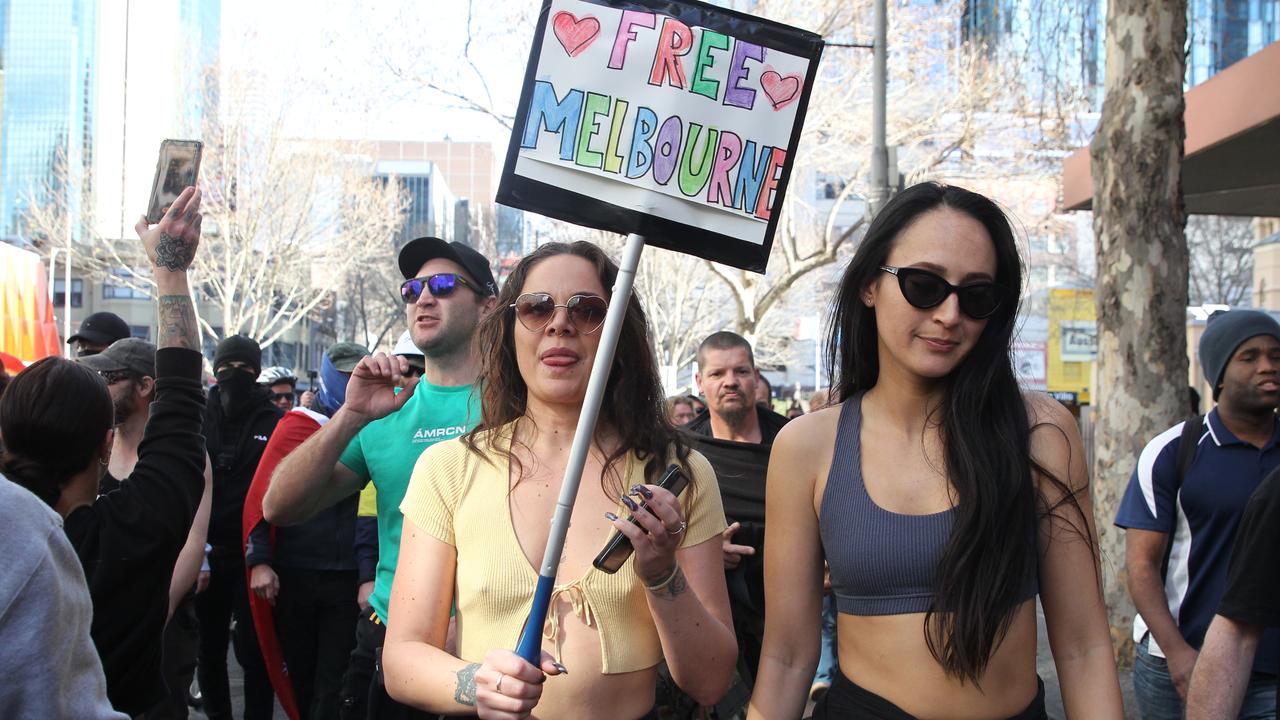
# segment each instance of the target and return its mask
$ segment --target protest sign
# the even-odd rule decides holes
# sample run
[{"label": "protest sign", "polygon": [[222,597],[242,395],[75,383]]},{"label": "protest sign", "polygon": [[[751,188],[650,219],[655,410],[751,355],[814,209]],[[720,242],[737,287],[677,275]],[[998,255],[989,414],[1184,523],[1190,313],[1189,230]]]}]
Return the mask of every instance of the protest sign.
[{"label": "protest sign", "polygon": [[541,12],[497,198],[497,202],[594,228],[642,235],[649,244],[763,273],[788,182],[822,48],[822,38],[812,33],[700,2],[643,0],[604,3],[575,0],[545,0]]}]

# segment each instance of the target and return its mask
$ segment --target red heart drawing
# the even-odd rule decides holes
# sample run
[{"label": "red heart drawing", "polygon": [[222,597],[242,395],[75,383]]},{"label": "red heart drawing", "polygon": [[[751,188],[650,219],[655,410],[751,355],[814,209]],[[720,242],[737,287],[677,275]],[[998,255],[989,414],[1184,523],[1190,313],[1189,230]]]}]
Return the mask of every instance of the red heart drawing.
[{"label": "red heart drawing", "polygon": [[760,83],[763,90],[772,105],[773,110],[778,111],[798,99],[802,85],[802,79],[797,73],[784,76],[769,68],[761,74]]},{"label": "red heart drawing", "polygon": [[569,12],[561,11],[554,16],[553,23],[553,30],[559,42],[570,57],[575,57],[586,49],[598,35],[600,30],[600,23],[596,18],[589,16],[579,19]]}]

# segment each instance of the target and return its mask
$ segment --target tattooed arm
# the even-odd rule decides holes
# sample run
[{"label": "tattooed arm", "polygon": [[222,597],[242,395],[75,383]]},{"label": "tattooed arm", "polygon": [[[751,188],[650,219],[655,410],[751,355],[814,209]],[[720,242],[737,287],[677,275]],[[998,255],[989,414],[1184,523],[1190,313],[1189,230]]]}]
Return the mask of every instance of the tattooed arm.
[{"label": "tattooed arm", "polygon": [[544,675],[559,675],[564,669],[544,650],[540,669],[528,663],[507,649],[490,649],[481,663],[467,662],[445,650],[456,572],[456,549],[420,529],[409,516],[404,517],[400,553],[388,611],[397,619],[388,626],[382,657],[386,690],[394,700],[431,712],[447,715],[477,715],[481,717],[526,718],[542,696]]},{"label": "tattooed arm", "polygon": [[191,299],[187,273],[200,242],[201,217],[199,210],[201,196],[199,190],[189,186],[182,193],[157,225],[148,227],[145,217],[139,220],[136,228],[153,267],[153,274],[157,286],[158,312],[158,348],[177,347],[199,351],[200,347],[195,312]]},{"label": "tattooed arm", "polygon": [[724,515],[713,469],[703,456],[691,452],[686,468],[692,482],[684,502],[657,485],[635,486],[630,491],[646,501],[641,509],[625,496],[635,523],[607,514],[616,529],[630,539],[634,552],[631,565],[645,589],[648,607],[661,642],[662,652],[675,683],[702,706],[717,704],[731,684],[737,652],[723,566],[723,554],[720,531],[724,529]]}]

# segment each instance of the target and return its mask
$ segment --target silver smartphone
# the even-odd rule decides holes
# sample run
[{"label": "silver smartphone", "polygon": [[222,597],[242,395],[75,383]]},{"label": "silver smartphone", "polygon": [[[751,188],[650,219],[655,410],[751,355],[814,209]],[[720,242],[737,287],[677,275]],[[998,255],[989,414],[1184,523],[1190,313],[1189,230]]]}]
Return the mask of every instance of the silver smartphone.
[{"label": "silver smartphone", "polygon": [[147,217],[148,222],[152,224],[158,223],[168,209],[186,187],[195,185],[198,177],[202,154],[202,143],[197,140],[183,140],[165,139],[161,144]]}]

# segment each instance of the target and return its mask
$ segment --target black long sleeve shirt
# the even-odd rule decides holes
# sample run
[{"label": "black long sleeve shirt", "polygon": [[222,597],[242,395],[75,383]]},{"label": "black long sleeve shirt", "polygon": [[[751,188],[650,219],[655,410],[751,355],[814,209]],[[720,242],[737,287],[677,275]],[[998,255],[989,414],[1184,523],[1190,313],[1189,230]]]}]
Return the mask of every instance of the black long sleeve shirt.
[{"label": "black long sleeve shirt", "polygon": [[202,357],[197,351],[180,348],[164,348],[157,350],[155,394],[133,473],[116,488],[66,516],[64,529],[83,566],[94,608],[91,636],[100,655],[107,680],[108,698],[116,709],[133,716],[147,711],[166,695],[161,672],[161,637],[168,613],[169,586],[175,563],[187,537],[202,494],[205,445],[201,430],[204,403],[200,380]]}]

